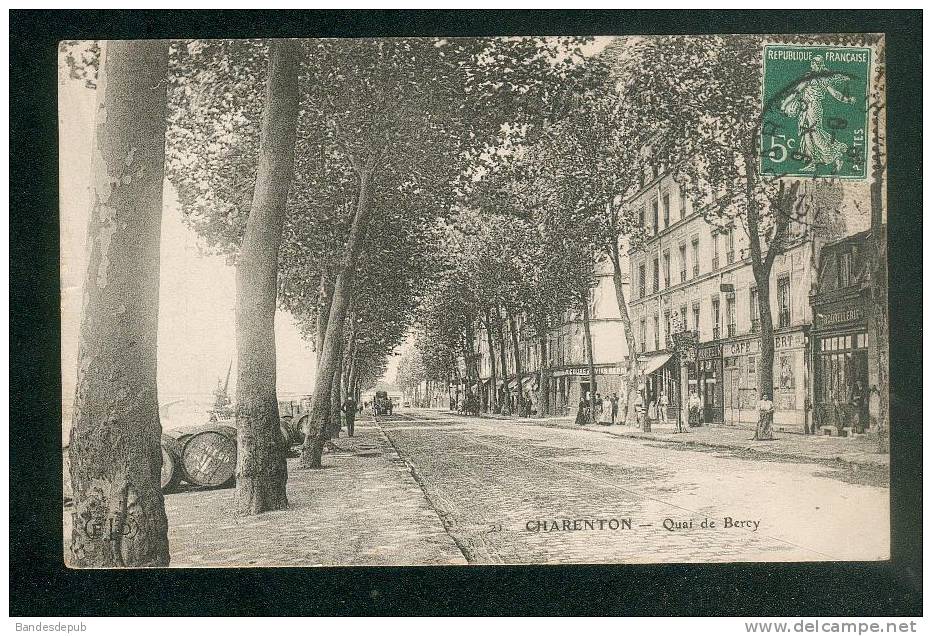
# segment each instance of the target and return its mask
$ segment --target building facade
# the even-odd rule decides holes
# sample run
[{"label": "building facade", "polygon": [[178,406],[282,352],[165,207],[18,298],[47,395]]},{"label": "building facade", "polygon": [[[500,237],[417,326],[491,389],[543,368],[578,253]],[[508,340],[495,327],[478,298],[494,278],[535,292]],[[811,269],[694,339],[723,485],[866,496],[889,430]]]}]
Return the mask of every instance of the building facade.
[{"label": "building facade", "polygon": [[[611,264],[605,261],[596,267],[596,283],[590,291],[589,302],[590,330],[592,341],[593,364],[596,376],[595,391],[604,394],[617,392],[622,395],[623,379],[628,363],[628,354],[623,324],[619,314]],[[550,409],[552,414],[573,414],[579,401],[590,389],[589,368],[582,311],[569,311],[564,314],[560,325],[548,331],[546,345]],[[537,333],[523,316],[516,316],[515,321],[519,336],[519,352],[522,368],[523,384],[521,393],[531,397],[534,412],[541,412],[541,343]],[[477,325],[474,348],[478,357],[480,385],[474,389],[485,393],[484,404],[490,404],[492,367],[486,326],[481,323]],[[506,336],[504,343],[507,374],[502,375],[498,333],[493,325],[493,342],[499,394],[506,388],[511,397],[518,394],[512,340]],[[631,289],[626,279],[623,284],[627,294]]]},{"label": "building facade", "polygon": [[[758,385],[757,380],[760,350],[758,292],[751,265],[748,234],[740,224],[713,224],[701,215],[669,172],[650,178],[631,200],[647,239],[629,254],[632,278],[631,313],[642,374],[645,403],[666,404],[667,418],[684,412],[688,396],[696,392],[701,402],[700,422],[707,424],[736,424],[757,422]],[[808,334],[812,317],[808,298],[813,280],[813,243],[800,234],[774,261],[769,286],[775,337],[774,382],[775,426],[802,430],[806,424],[810,380],[808,372]],[[697,345],[693,354],[679,356],[673,349],[672,334],[678,331],[692,331]]]},{"label": "building facade", "polygon": [[835,434],[868,432],[874,427],[878,411],[879,370],[876,339],[870,337],[869,321],[871,313],[871,278],[874,255],[871,231],[865,231],[825,245],[820,254],[817,281],[811,297],[814,317],[812,333],[813,339],[813,416],[817,430]]}]

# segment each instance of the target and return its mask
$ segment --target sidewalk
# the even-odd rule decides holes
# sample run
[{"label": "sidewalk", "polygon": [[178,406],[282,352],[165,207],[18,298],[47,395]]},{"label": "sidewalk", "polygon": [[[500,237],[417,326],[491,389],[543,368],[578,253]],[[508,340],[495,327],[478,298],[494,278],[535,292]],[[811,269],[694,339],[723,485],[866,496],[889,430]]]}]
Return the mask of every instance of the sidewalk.
[{"label": "sidewalk", "polygon": [[[368,419],[357,422],[355,438],[342,436],[334,441],[339,450],[325,454],[323,470],[299,470],[296,457],[288,460],[288,509],[239,519],[232,512],[234,489],[194,490],[165,495],[172,567],[380,565],[441,564],[466,564],[464,556],[448,534],[407,467],[380,430]],[[70,544],[71,507],[65,509],[65,547]]]},{"label": "sidewalk", "polygon": [[876,453],[877,440],[865,437],[851,438],[811,435],[775,431],[773,441],[761,442],[752,440],[754,432],[751,428],[724,426],[706,426],[689,428],[687,433],[675,433],[675,423],[653,423],[651,432],[646,433],[635,427],[620,425],[607,426],[592,424],[582,427],[576,425],[573,417],[563,416],[518,418],[482,413],[482,419],[498,419],[512,422],[564,428],[574,428],[618,436],[673,443],[685,445],[761,454],[766,456],[819,461],[835,461],[875,467],[889,467],[890,453]]}]

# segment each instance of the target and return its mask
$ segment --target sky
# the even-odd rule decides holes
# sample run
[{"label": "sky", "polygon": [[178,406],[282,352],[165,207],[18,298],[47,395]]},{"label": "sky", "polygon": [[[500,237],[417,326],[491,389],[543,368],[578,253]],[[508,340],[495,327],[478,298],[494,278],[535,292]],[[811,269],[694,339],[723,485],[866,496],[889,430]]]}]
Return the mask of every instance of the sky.
[{"label": "sky", "polygon": [[[173,187],[166,182],[163,197],[159,318],[158,379],[160,403],[176,397],[208,393],[216,387],[217,379],[226,375],[229,364],[233,361],[231,387],[235,386],[234,267],[226,265],[224,256],[201,256],[196,234],[183,223]],[[85,242],[90,203],[90,165],[95,93],[80,81],[61,78],[59,83],[62,315],[62,400],[68,412],[72,404],[75,385],[82,288],[86,265]],[[289,314],[280,311],[276,317],[277,366],[279,397],[311,393],[315,369],[314,354],[302,339]]]}]

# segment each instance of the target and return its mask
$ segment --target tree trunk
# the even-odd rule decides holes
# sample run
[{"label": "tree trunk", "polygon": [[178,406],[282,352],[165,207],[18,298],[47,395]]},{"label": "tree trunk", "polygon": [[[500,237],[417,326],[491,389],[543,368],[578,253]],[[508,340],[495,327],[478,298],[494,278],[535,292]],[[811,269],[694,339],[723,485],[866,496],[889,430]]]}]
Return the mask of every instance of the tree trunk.
[{"label": "tree trunk", "polygon": [[490,378],[491,382],[490,399],[490,411],[494,413],[498,413],[498,384],[497,365],[495,357],[495,353],[492,330],[492,324],[489,311],[486,307],[483,324],[485,331],[490,363]]},{"label": "tree trunk", "polygon": [[517,416],[521,414],[523,410],[523,366],[520,353],[520,345],[515,318],[512,312],[506,308],[509,331],[513,348],[516,380],[517,385],[516,390],[517,395],[516,404]]},{"label": "tree trunk", "polygon": [[581,301],[583,316],[584,336],[590,386],[590,419],[593,424],[596,420],[596,401],[595,397],[596,389],[596,378],[594,364],[589,309],[588,304],[588,292],[581,297]]},{"label": "tree trunk", "polygon": [[262,121],[258,169],[252,203],[236,267],[236,322],[237,360],[236,419],[238,443],[235,506],[240,516],[287,508],[286,488],[287,474],[285,447],[281,439],[276,387],[276,355],[274,329],[277,291],[278,256],[289,188],[293,177],[298,103],[298,53],[296,44],[288,40],[275,40],[271,46],[266,100]]},{"label": "tree trunk", "polygon": [[472,366],[473,372],[473,381],[476,387],[477,394],[480,404],[480,410],[484,412],[487,408],[487,400],[485,394],[482,390],[479,365],[478,345],[476,341],[474,325],[473,321],[468,321],[466,329],[466,337],[468,348],[469,358],[467,364]]},{"label": "tree trunk", "polygon": [[329,411],[329,399],[333,374],[338,362],[343,335],[344,321],[352,295],[357,260],[364,243],[370,217],[371,182],[373,166],[371,161],[358,172],[359,183],[356,208],[341,268],[336,278],[324,341],[318,367],[312,399],[309,420],[309,432],[302,447],[300,464],[301,468],[321,468],[322,453],[327,434],[326,421]]},{"label": "tree trunk", "polygon": [[884,186],[885,164],[884,148],[880,130],[882,124],[879,106],[872,114],[873,141],[872,162],[872,178],[870,186],[871,216],[871,240],[873,244],[872,256],[873,262],[871,277],[871,314],[869,323],[872,331],[870,341],[877,353],[878,381],[876,387],[871,387],[869,396],[876,394],[878,402],[877,431],[878,452],[885,453],[889,452],[888,438],[889,432],[888,351],[888,293],[886,228],[884,222]]},{"label": "tree trunk", "polygon": [[624,284],[617,241],[615,241],[608,251],[613,268],[613,280],[619,313],[622,322],[628,357],[627,389],[624,404],[624,410],[620,418],[628,425],[636,425],[636,404],[638,389],[637,345],[635,339],[623,286]]},{"label": "tree trunk", "polygon": [[333,282],[332,278],[328,276],[325,271],[321,275],[318,304],[318,311],[316,321],[315,346],[316,357],[318,365],[324,348],[324,342],[331,305],[333,290]]},{"label": "tree trunk", "polygon": [[539,401],[541,414],[543,417],[551,415],[550,393],[549,389],[550,377],[549,362],[548,339],[548,333],[545,331],[540,337],[540,368],[539,387],[540,397]]},{"label": "tree trunk", "polygon": [[331,386],[330,409],[330,438],[339,438],[342,425],[341,411],[342,403],[342,379],[343,361],[341,356],[338,362],[337,367],[334,371],[333,380]]},{"label": "tree trunk", "polygon": [[[789,223],[790,213],[780,213],[781,209],[789,211],[795,203],[799,182],[794,182],[787,191],[784,183],[780,183],[780,190],[771,204],[774,221],[773,235],[764,254],[761,235],[759,206],[755,201],[755,183],[756,165],[753,157],[745,157],[746,179],[746,197],[748,202],[747,221],[753,272],[758,292],[761,338],[761,348],[758,366],[758,398],[773,401],[773,366],[775,351],[773,319],[770,300],[770,276],[775,258],[780,253]],[[764,441],[773,440],[773,410],[760,412],[754,439]]]},{"label": "tree trunk", "polygon": [[167,41],[136,41],[103,42],[93,159],[93,204],[87,233],[88,263],[85,281],[76,390],[70,438],[70,475],[73,492],[71,566],[83,568],[168,566],[169,558],[166,515],[160,484],[161,456],[156,364],[158,321],[160,239],[166,114]]},{"label": "tree trunk", "polygon": [[[510,414],[509,393],[508,387],[509,379],[505,341],[503,320],[497,306],[495,309],[495,321],[497,324],[497,337],[499,345],[500,364],[502,380],[502,389],[500,393],[502,400],[501,413],[505,415]],[[498,386],[495,391],[499,391]]]}]

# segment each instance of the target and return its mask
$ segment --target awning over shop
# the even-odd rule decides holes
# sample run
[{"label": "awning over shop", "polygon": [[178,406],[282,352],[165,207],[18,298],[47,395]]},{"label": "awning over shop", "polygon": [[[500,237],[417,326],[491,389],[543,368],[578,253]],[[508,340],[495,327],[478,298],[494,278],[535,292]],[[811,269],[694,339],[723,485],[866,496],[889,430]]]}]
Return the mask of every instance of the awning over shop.
[{"label": "awning over shop", "polygon": [[646,375],[652,373],[663,366],[672,357],[673,353],[658,353],[649,357],[642,363],[641,374]]}]

